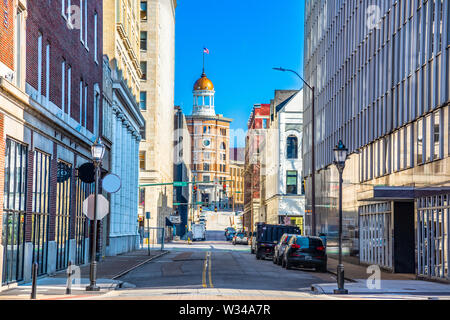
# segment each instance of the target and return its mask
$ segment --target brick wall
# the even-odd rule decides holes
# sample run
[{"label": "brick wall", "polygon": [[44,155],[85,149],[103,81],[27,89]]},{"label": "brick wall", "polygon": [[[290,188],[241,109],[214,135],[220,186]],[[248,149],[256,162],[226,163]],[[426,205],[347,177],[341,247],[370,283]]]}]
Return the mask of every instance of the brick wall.
[{"label": "brick wall", "polygon": [[0,20],[0,62],[4,64],[13,71],[14,69],[14,51],[10,49],[14,47],[14,0],[9,0],[7,1],[0,1],[0,13],[1,11]]},{"label": "brick wall", "polygon": [[33,185],[34,163],[34,154],[32,150],[33,146],[33,134],[32,137],[31,144],[28,149],[27,170],[27,183],[26,206],[26,210],[25,233],[25,242],[32,242],[32,223],[33,201]]},{"label": "brick wall", "polygon": [[5,166],[5,147],[4,124],[4,116],[1,112],[0,115],[0,244],[4,243],[3,242],[2,236],[3,218],[3,214],[4,188]]},{"label": "brick wall", "polygon": [[[84,85],[88,84],[87,127],[93,133],[93,118],[94,86],[96,82],[102,91],[102,60],[103,52],[102,33],[103,27],[102,0],[88,0],[88,31],[87,35],[89,52],[81,42],[79,29],[69,29],[66,24],[67,22],[61,14],[61,1],[28,1],[28,14],[26,32],[27,41],[26,75],[27,83],[36,89],[38,88],[38,41],[39,31],[42,35],[42,94],[47,96],[46,87],[46,44],[50,43],[50,87],[49,100],[61,108],[62,102],[62,62],[65,61],[65,108],[64,112],[68,112],[67,85],[67,69],[71,66],[71,117],[79,122],[80,113],[79,88],[81,79],[83,79],[83,100],[84,98]],[[94,11],[98,17],[97,22],[98,26],[97,35],[97,57],[98,65],[94,60]],[[80,6],[79,0],[71,0],[72,5]],[[100,100],[99,112],[101,116],[101,100]],[[84,13],[83,15],[83,34],[84,32]]]},{"label": "brick wall", "polygon": [[54,148],[53,149],[53,155],[51,160],[50,177],[50,188],[49,211],[49,226],[48,241],[54,241],[55,239],[56,212],[57,190],[57,168],[58,164],[57,157],[57,144],[53,143]]}]

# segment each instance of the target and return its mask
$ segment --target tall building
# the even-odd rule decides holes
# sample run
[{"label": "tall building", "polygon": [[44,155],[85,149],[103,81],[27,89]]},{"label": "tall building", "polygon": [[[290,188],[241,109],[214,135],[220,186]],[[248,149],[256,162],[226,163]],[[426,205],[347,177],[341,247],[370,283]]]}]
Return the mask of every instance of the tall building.
[{"label": "tall building", "polygon": [[103,0],[103,6],[104,16],[103,23],[103,52],[109,57],[110,61],[116,61],[118,69],[122,71],[123,77],[127,82],[128,87],[130,87],[131,91],[134,96],[138,97],[140,90],[140,80],[142,76],[140,65],[140,43],[139,39],[140,31],[140,10],[138,1],[118,0]]},{"label": "tall building", "polygon": [[230,149],[230,177],[229,190],[227,190],[229,194],[229,207],[234,211],[243,211],[244,207],[244,180],[245,158],[245,148],[239,148],[235,147]]},{"label": "tall building", "polygon": [[[174,110],[175,114],[174,119],[174,181],[181,182],[189,182],[192,178],[191,167],[192,159],[190,134],[187,128],[187,123],[186,118],[179,106],[175,106]],[[182,237],[187,231],[189,212],[190,208],[188,204],[190,202],[191,196],[192,185],[188,184],[187,186],[182,186],[174,187],[174,202],[180,204],[175,206],[174,207],[174,211],[180,216],[181,224],[174,224],[175,231],[175,235]]]},{"label": "tall building", "polygon": [[[333,163],[333,149],[340,139],[350,151],[343,175],[343,223],[344,253],[346,257],[353,256],[363,264],[376,264],[394,272],[416,273],[423,277],[449,278],[449,249],[448,223],[450,216],[450,151],[449,128],[450,16],[449,1],[377,1],[378,16],[366,20],[370,7],[366,1],[339,1],[306,1],[306,16],[304,68],[305,80],[316,88],[315,118],[316,122],[316,231],[328,233],[328,247],[336,246],[338,225],[338,173]],[[307,206],[311,204],[311,91],[304,89],[304,173],[309,176],[306,181]],[[306,225],[311,226],[309,215]]]},{"label": "tall building", "polygon": [[215,101],[214,96],[215,92],[213,84],[206,76],[204,71],[201,76],[195,83],[193,89],[193,95],[194,99],[193,108],[193,114],[186,117],[189,132],[191,136],[192,156],[192,173],[195,180],[200,183],[197,201],[201,201],[211,207],[224,208],[228,203],[228,199],[223,187],[227,180],[230,180],[229,168],[229,127],[232,119],[226,118],[221,115],[216,115],[215,110]]},{"label": "tall building", "polygon": [[138,203],[139,148],[140,142],[143,137],[144,119],[140,113],[138,105],[141,71],[139,61],[139,32],[140,28],[139,5],[136,1],[116,0],[107,0],[102,2],[104,10],[103,29],[104,73],[105,91],[103,103],[104,107],[103,117],[104,139],[105,143],[111,144],[111,172],[118,175],[121,179],[122,187],[118,192],[109,195],[110,205],[110,213],[107,217],[106,223],[107,231],[103,238],[105,242],[103,254],[113,255],[133,250],[137,245],[139,239],[138,230]]},{"label": "tall building", "polygon": [[270,118],[270,104],[255,104],[248,121],[248,129],[245,144],[245,159],[244,182],[244,227],[246,231],[254,231],[256,223],[265,221],[264,212],[262,216],[260,212],[261,204],[260,174],[261,164],[260,144],[264,141],[266,130],[268,126]]},{"label": "tall building", "polygon": [[[69,1],[47,2],[49,1],[1,1],[0,7],[8,14],[3,15],[0,36],[0,199],[0,221],[2,231],[0,269],[2,285],[30,280],[33,261],[39,263],[38,276],[52,274],[56,271],[66,269],[69,260],[76,264],[88,263],[89,243],[89,222],[82,212],[82,202],[93,190],[92,184],[83,183],[78,177],[77,169],[83,164],[91,161],[91,146],[96,137],[101,133],[100,118],[102,114],[102,24],[103,18],[102,1],[70,1],[79,7],[81,21],[73,18],[70,10],[66,10]],[[110,171],[109,163],[105,160],[104,169]],[[107,147],[105,158],[111,152]]]},{"label": "tall building", "polygon": [[278,224],[297,225],[303,230],[303,221],[305,210],[305,200],[303,187],[302,160],[301,148],[302,138],[303,106],[303,91],[293,90],[276,90],[274,98],[270,105],[270,123],[263,142],[260,147],[261,151],[261,199],[261,211],[266,218],[265,221],[270,224]]},{"label": "tall building", "polygon": [[[140,2],[140,64],[142,71],[142,77],[140,81],[140,109],[145,121],[145,130],[140,146],[140,160],[142,164],[140,174],[140,184],[148,184],[169,183],[173,182],[174,166],[173,168],[174,95],[175,43],[175,12],[177,4],[176,0],[149,0]],[[162,186],[150,186],[142,189],[142,196],[145,200],[141,209],[141,213],[150,212],[149,226],[159,228],[159,234],[155,237],[160,239],[162,230],[166,227],[166,220],[173,212],[173,188],[170,184]],[[168,227],[164,234],[169,235]]]}]

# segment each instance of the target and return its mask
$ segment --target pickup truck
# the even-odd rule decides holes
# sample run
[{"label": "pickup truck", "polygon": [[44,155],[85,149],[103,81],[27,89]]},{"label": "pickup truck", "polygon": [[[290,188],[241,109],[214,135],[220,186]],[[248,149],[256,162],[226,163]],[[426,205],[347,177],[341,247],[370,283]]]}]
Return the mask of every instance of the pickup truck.
[{"label": "pickup truck", "polygon": [[274,225],[262,223],[258,223],[256,226],[256,230],[252,236],[252,245],[251,252],[256,254],[256,258],[257,260],[268,258],[272,259],[274,252],[274,248],[281,238],[283,234],[301,234],[300,228],[295,226],[285,225]]}]

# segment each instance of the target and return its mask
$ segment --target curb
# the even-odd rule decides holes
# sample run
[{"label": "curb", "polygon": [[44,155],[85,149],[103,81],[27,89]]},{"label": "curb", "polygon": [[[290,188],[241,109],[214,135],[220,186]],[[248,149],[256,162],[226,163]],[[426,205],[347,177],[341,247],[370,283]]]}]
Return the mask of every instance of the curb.
[{"label": "curb", "polygon": [[[344,276],[344,280],[354,283],[358,282],[350,278]],[[331,271],[327,269],[327,272],[331,274],[332,274],[337,277],[337,272],[333,271]]]},{"label": "curb", "polygon": [[[120,277],[126,274],[143,265],[151,261],[164,255],[169,253],[169,251],[165,251],[161,253],[146,260],[124,271],[116,275],[111,278],[113,280],[115,280]],[[118,284],[117,283],[116,288],[121,286],[124,282],[122,282]]]}]

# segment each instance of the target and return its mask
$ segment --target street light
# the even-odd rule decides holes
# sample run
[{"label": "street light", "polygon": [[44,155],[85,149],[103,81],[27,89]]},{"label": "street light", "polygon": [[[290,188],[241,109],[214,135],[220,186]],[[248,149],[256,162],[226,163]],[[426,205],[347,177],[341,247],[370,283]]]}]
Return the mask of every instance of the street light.
[{"label": "street light", "polygon": [[312,92],[311,116],[311,138],[312,142],[311,147],[311,182],[312,194],[311,205],[312,207],[311,212],[312,222],[311,220],[312,228],[312,235],[315,236],[316,231],[315,200],[315,103],[314,105],[315,97],[315,87],[309,85],[296,71],[289,69],[285,69],[281,67],[277,68],[272,68],[275,70],[285,72],[287,71],[296,74],[302,81]]},{"label": "street light", "polygon": [[334,162],[339,172],[339,262],[337,268],[337,279],[338,289],[333,290],[335,294],[347,294],[348,290],[344,289],[344,267],[342,263],[342,174],[345,167],[345,162],[347,158],[348,149],[343,144],[342,140],[340,140],[337,146],[333,149],[334,153]]},{"label": "street light", "polygon": [[86,291],[99,291],[100,287],[96,285],[96,269],[97,265],[96,258],[97,227],[97,222],[98,206],[97,201],[98,197],[99,181],[100,170],[105,151],[105,146],[102,142],[99,136],[91,147],[91,153],[94,164],[95,170],[95,185],[94,206],[94,210],[93,233],[91,247],[90,277],[90,285],[86,287]]}]

